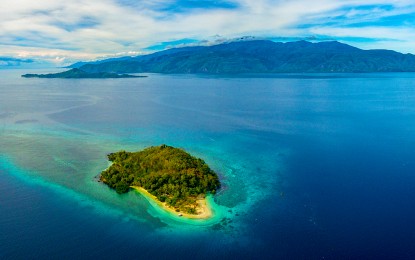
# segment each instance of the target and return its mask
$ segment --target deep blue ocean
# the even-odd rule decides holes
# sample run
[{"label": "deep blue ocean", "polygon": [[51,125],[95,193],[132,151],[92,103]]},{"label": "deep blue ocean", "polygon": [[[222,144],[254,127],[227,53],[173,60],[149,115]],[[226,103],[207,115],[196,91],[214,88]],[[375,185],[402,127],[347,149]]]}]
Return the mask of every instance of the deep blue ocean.
[{"label": "deep blue ocean", "polygon": [[[27,79],[19,77],[28,71],[6,70],[0,73],[0,259],[267,259],[415,259],[415,73],[366,74],[254,75],[239,77],[228,76],[168,75],[149,74],[147,78],[117,79]],[[97,175],[108,166],[106,154],[123,149],[132,151],[163,143],[182,148],[207,162],[220,176],[223,187],[211,200],[215,216],[207,221],[193,221],[171,216],[152,205],[137,192],[119,195],[97,181]]]}]

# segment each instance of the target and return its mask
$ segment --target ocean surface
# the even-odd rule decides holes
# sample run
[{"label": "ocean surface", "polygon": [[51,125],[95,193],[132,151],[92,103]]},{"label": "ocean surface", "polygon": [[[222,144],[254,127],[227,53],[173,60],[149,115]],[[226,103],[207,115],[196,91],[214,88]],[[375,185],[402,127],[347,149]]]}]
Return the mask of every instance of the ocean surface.
[{"label": "ocean surface", "polygon": [[[256,75],[247,77],[149,74],[147,78],[118,79],[28,79],[19,77],[28,71],[0,70],[0,259],[289,259],[415,259],[415,73],[368,74]],[[223,187],[210,201],[215,215],[211,220],[188,220],[171,215],[152,205],[137,192],[119,195],[96,180],[99,173],[108,166],[106,154],[120,150],[135,151],[160,143],[179,147],[203,159],[219,174]]]}]

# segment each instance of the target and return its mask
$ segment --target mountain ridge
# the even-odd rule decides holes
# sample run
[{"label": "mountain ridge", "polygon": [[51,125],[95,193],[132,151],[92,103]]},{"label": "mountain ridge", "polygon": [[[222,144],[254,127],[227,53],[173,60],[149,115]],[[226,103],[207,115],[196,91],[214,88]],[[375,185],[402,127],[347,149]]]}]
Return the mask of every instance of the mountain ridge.
[{"label": "mountain ridge", "polygon": [[392,72],[415,72],[415,55],[401,53],[389,50],[365,50],[335,41],[329,41],[313,43],[304,40],[300,41],[283,43],[266,40],[253,40],[224,43],[210,46],[199,46],[174,48],[145,55],[98,61],[93,63],[83,64],[79,67],[84,71],[91,73],[105,72],[116,73],[173,73],[177,74],[190,73],[232,74],[245,73],[337,73]]}]

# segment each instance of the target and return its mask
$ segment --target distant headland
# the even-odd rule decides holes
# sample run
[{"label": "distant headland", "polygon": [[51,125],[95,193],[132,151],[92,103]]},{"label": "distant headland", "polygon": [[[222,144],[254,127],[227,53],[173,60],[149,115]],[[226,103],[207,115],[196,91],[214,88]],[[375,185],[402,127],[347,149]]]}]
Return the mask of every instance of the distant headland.
[{"label": "distant headland", "polygon": [[78,68],[74,68],[67,71],[62,72],[58,73],[42,74],[25,74],[21,77],[30,78],[80,78],[78,79],[87,78],[101,78],[99,79],[106,78],[128,78],[147,77],[145,76],[140,76],[124,74],[120,74],[111,72],[87,72],[81,69]]},{"label": "distant headland", "polygon": [[138,152],[129,152],[123,151],[112,153],[108,155],[109,160],[112,161],[112,165],[101,173],[100,180],[111,188],[115,189],[117,193],[126,193],[132,188],[138,191],[148,199],[155,201],[158,205],[170,212],[184,217],[205,219],[211,217],[212,213],[206,202],[206,195],[211,194],[215,194],[220,187],[219,179],[217,174],[209,168],[207,164],[202,160],[194,157],[183,150],[165,145],[150,147]]}]

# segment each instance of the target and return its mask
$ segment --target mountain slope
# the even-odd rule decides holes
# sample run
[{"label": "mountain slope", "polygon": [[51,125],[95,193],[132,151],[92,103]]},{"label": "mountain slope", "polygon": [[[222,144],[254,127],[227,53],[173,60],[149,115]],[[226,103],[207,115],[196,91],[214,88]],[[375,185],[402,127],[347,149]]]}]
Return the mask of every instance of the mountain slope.
[{"label": "mountain slope", "polygon": [[397,52],[385,50],[362,50],[336,41],[315,43],[303,41],[285,43],[262,40],[248,41],[234,42],[211,46],[201,47],[203,46],[194,47],[176,48],[147,55],[128,58],[124,57],[118,60],[105,60],[95,64],[86,64],[81,66],[82,70],[95,73],[100,72],[127,73],[149,72],[156,73],[213,73],[217,74],[246,73],[306,73],[349,72],[415,72],[415,56],[410,54],[402,54]]}]

